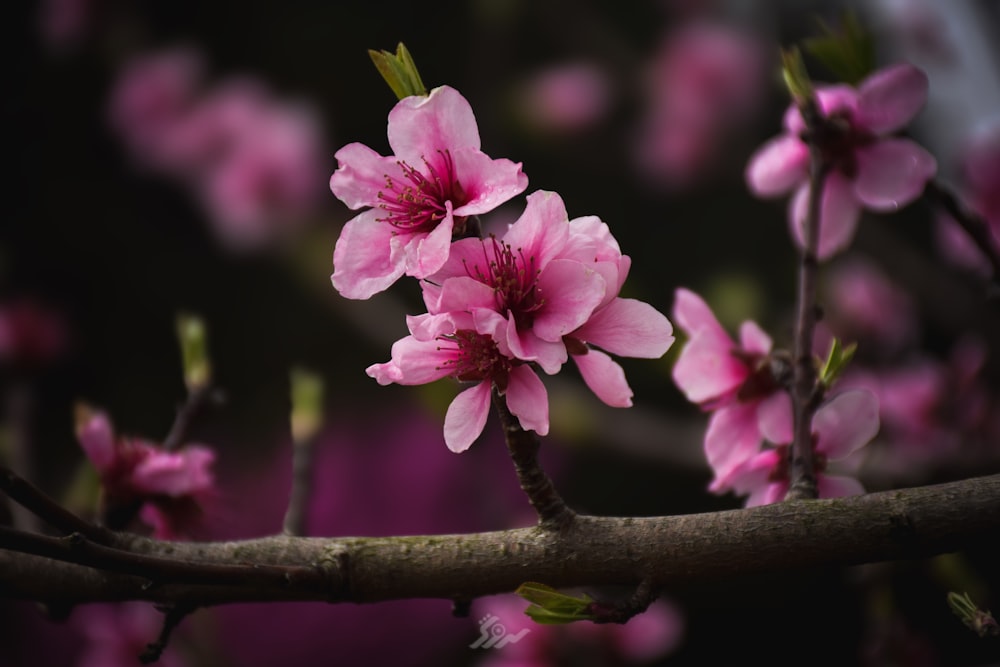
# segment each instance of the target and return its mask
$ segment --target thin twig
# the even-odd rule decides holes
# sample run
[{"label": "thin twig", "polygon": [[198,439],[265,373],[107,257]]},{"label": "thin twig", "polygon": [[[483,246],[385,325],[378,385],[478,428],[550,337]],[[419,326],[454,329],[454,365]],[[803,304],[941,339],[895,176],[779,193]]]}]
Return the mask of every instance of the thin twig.
[{"label": "thin twig", "polygon": [[176,604],[160,610],[164,612],[164,619],[162,628],[157,640],[147,645],[145,650],[139,655],[139,659],[142,664],[151,664],[159,660],[168,644],[173,632],[183,619],[194,611],[198,607],[186,604]]},{"label": "thin twig", "polygon": [[660,587],[656,586],[652,578],[647,577],[640,582],[632,596],[626,601],[614,604],[607,604],[596,602],[591,605],[591,612],[594,616],[593,622],[598,624],[609,623],[624,624],[632,618],[646,611],[649,607],[660,596]]},{"label": "thin twig", "polygon": [[295,440],[293,444],[292,469],[292,483],[290,497],[283,524],[283,532],[288,535],[304,535],[306,527],[308,504],[311,494],[313,478],[313,455],[316,437],[307,437]]},{"label": "thin twig", "polygon": [[167,451],[173,451],[180,447],[188,433],[190,424],[198,413],[214,396],[214,390],[208,385],[200,386],[189,392],[185,401],[179,409],[169,432],[162,443],[162,447]]},{"label": "thin twig", "polygon": [[494,386],[493,391],[493,401],[502,425],[508,449],[510,453],[520,485],[539,517],[539,522],[542,527],[557,529],[562,529],[570,525],[576,516],[574,511],[568,507],[557,491],[553,483],[539,465],[538,458],[540,443],[538,436],[533,432],[522,429],[518,420],[511,414],[504,398]]},{"label": "thin twig", "polygon": [[27,509],[60,531],[67,533],[77,533],[85,536],[94,543],[106,544],[110,541],[112,532],[90,523],[76,516],[29,482],[8,468],[0,466],[0,489],[14,501]]},{"label": "thin twig", "polygon": [[997,283],[1000,278],[1000,252],[994,239],[988,223],[978,214],[964,206],[953,192],[937,181],[931,179],[924,188],[924,196],[943,209],[960,225],[987,259],[991,265],[993,276],[993,287],[1000,289]]},{"label": "thin twig", "polygon": [[830,167],[822,148],[822,118],[814,98],[803,100],[801,112],[810,138],[809,144],[810,160],[808,207],[798,272],[792,396],[794,435],[790,450],[789,487],[786,499],[814,499],[818,496],[815,453],[811,430],[812,417],[818,402],[816,369],[813,362],[812,345],[817,317],[817,283],[818,263],[817,252],[820,229],[824,185]]}]

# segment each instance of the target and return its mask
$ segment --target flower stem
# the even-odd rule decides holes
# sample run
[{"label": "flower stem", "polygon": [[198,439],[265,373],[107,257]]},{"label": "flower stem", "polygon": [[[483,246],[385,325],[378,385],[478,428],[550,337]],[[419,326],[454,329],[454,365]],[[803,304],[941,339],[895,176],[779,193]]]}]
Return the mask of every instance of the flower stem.
[{"label": "flower stem", "polygon": [[812,353],[812,342],[818,317],[817,294],[818,259],[817,252],[824,183],[830,167],[817,138],[823,122],[814,98],[803,100],[801,111],[810,135],[810,171],[808,207],[798,272],[792,395],[794,432],[790,456],[790,484],[786,499],[814,499],[818,497],[815,451],[811,430],[812,417],[822,397]]},{"label": "flower stem", "polygon": [[511,456],[520,485],[539,517],[539,526],[558,530],[566,527],[572,523],[576,515],[574,511],[568,507],[555,488],[554,484],[539,465],[538,458],[540,443],[538,436],[532,431],[525,431],[509,410],[503,397],[494,386],[492,394],[493,401],[502,425],[507,446]]},{"label": "flower stem", "polygon": [[939,182],[932,180],[927,183],[923,194],[931,201],[944,210],[967,234],[989,261],[993,274],[994,288],[1000,280],[1000,252],[994,240],[988,223],[980,216],[963,205],[955,194]]}]

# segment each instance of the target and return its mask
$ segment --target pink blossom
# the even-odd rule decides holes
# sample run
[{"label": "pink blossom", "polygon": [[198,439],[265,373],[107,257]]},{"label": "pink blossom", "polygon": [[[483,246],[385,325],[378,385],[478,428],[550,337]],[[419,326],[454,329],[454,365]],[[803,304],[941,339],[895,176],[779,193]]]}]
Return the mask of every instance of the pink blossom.
[{"label": "pink blossom", "polygon": [[853,260],[833,267],[828,274],[828,303],[825,319],[840,338],[867,338],[891,347],[913,340],[917,333],[917,325],[913,302],[909,294],[900,288],[872,263],[860,260]]},{"label": "pink blossom", "polygon": [[716,476],[710,488],[717,491],[731,472],[759,451],[763,439],[760,424],[775,407],[775,396],[781,396],[782,363],[771,355],[771,339],[755,322],[747,321],[741,325],[739,345],[730,338],[705,302],[694,292],[681,288],[676,291],[672,319],[689,337],[673,368],[673,380],[689,400],[713,412],[705,435],[705,448],[707,459]]},{"label": "pink blossom", "polygon": [[[995,122],[972,133],[964,147],[961,163],[962,188],[964,204],[983,218],[988,228],[989,234],[995,245],[1000,246],[1000,122]],[[987,276],[990,269],[989,262],[969,236],[957,223],[946,216],[942,216],[937,223],[938,246],[946,258],[952,262]]]},{"label": "pink blossom", "polygon": [[448,258],[453,237],[462,237],[467,217],[486,213],[526,189],[527,179],[519,165],[505,159],[491,159],[480,150],[480,138],[475,118],[468,102],[455,90],[445,85],[431,91],[430,95],[405,97],[391,110],[388,120],[388,140],[394,155],[385,158],[361,143],[351,143],[335,153],[339,166],[329,181],[332,192],[351,209],[368,208],[345,225],[335,247],[333,285],[346,298],[365,299],[389,287],[403,274],[423,279],[439,270]]},{"label": "pink blossom", "polygon": [[560,133],[579,132],[592,126],[608,113],[610,102],[610,85],[607,74],[597,66],[586,62],[579,62],[554,66],[537,73],[519,89],[517,99],[521,112],[527,120],[543,131]]},{"label": "pink blossom", "polygon": [[689,187],[705,176],[718,160],[725,146],[727,133],[752,119],[762,100],[765,70],[764,45],[757,37],[729,26],[704,22],[688,23],[667,35],[654,59],[646,80],[648,105],[636,145],[636,159],[651,180],[673,188]]},{"label": "pink blossom", "polygon": [[592,216],[569,220],[562,199],[555,193],[541,191],[530,194],[524,213],[501,238],[459,240],[454,244],[451,255],[440,271],[424,281],[424,297],[430,312],[468,311],[479,319],[493,313],[507,320],[505,346],[515,358],[536,363],[547,373],[554,374],[572,354],[588,386],[605,402],[616,407],[630,406],[632,393],[619,366],[605,353],[644,358],[662,357],[673,341],[672,328],[666,317],[644,302],[617,297],[631,265],[604,223]]},{"label": "pink blossom", "polygon": [[113,513],[137,504],[139,515],[144,522],[154,527],[154,535],[161,538],[174,537],[188,520],[199,512],[199,503],[213,492],[214,480],[211,469],[216,454],[208,448],[198,445],[188,445],[176,451],[168,451],[146,440],[117,436],[109,419],[105,413],[82,406],[78,409],[76,430],[79,443],[97,471],[103,491],[104,513]]},{"label": "pink blossom", "polygon": [[[872,440],[879,430],[879,403],[874,393],[855,388],[836,395],[820,406],[813,417],[812,428],[816,457],[816,475],[819,498],[828,498],[862,494],[864,490],[860,483],[852,477],[831,475],[827,473],[828,463],[845,459]],[[762,451],[729,473],[718,490],[732,490],[741,495],[748,495],[746,507],[775,503],[783,499],[789,488],[788,448],[793,438],[793,422],[790,396],[782,393],[777,395],[780,399],[780,409],[772,410],[760,424],[764,437],[778,447]]]},{"label": "pink blossom", "polygon": [[[936,161],[927,151],[911,140],[886,136],[904,127],[926,102],[929,81],[923,72],[909,64],[900,64],[874,72],[855,89],[846,85],[816,86],[816,100],[831,135],[821,146],[833,167],[823,184],[817,257],[825,259],[846,248],[853,238],[862,208],[883,212],[892,212],[916,199],[936,172]],[[806,125],[794,103],[784,116],[785,133],[768,141],[752,157],[746,169],[746,180],[752,192],[759,197],[781,196],[795,190],[788,213],[794,235],[801,246],[808,203],[808,147],[802,137]]]},{"label": "pink blossom", "polygon": [[475,314],[456,312],[408,317],[407,322],[411,335],[399,340],[392,346],[391,361],[370,366],[365,372],[383,385],[394,383],[406,385],[423,384],[446,377],[475,384],[458,395],[450,405],[445,417],[444,432],[446,445],[454,452],[466,451],[482,432],[489,414],[492,386],[505,398],[507,407],[524,429],[546,436],[549,426],[548,400],[545,387],[530,366],[512,356],[506,341],[507,322],[498,314],[486,310]]}]

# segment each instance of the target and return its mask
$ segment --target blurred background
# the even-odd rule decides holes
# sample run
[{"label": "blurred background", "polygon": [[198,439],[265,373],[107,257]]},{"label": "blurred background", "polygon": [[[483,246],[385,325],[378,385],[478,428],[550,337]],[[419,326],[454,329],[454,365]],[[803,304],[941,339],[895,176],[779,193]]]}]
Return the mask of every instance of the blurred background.
[{"label": "blurred background", "polygon": [[[357,141],[387,155],[386,118],[395,101],[366,54],[405,41],[428,87],[450,84],[470,100],[486,154],[522,163],[532,190],[556,190],[573,216],[598,215],[634,262],[623,295],[643,299],[669,315],[678,286],[702,294],[729,332],[753,318],[783,347],[790,348],[795,266],[784,201],[752,198],[742,177],[750,155],[779,130],[788,99],[778,73],[779,48],[818,34],[818,18],[835,27],[847,8],[872,32],[879,66],[908,59],[929,73],[932,97],[909,131],[938,158],[939,178],[1000,231],[1000,5],[904,0],[825,2],[474,0],[463,2],[124,2],[116,0],[42,0],[9,8],[3,34],[10,48],[2,110],[8,140],[7,213],[0,220],[0,457],[47,491],[86,512],[88,499],[78,482],[87,463],[74,434],[74,405],[81,400],[108,412],[118,432],[160,441],[167,434],[186,395],[175,325],[179,313],[197,313],[207,326],[214,385],[225,399],[198,412],[185,440],[214,447],[217,490],[192,538],[241,538],[280,532],[291,476],[289,372],[299,366],[320,375],[325,387],[323,427],[316,439],[315,486],[307,521],[309,535],[372,535],[491,530],[532,523],[492,417],[483,438],[461,456],[446,451],[440,425],[456,386],[380,387],[363,372],[406,333],[403,315],[423,312],[417,284],[402,283],[366,302],[343,300],[330,285],[332,249],[342,226],[354,215],[328,189],[338,147]],[[946,607],[948,590],[968,591],[983,607],[999,606],[995,551],[821,572],[790,572],[666,591],[662,604],[624,628],[530,626],[509,597],[478,600],[468,618],[454,618],[447,601],[409,601],[372,606],[246,605],[200,611],[185,621],[162,661],[175,665],[368,664],[429,665],[710,665],[766,661],[770,664],[1000,665],[1000,644],[974,636]],[[871,491],[944,481],[1000,471],[997,350],[1000,317],[983,261],[942,212],[922,201],[889,216],[864,215],[854,246],[823,270],[822,294],[829,332],[860,344],[853,371],[882,398],[882,432],[850,469]],[[611,515],[661,515],[738,508],[744,499],[707,492],[712,475],[701,448],[707,417],[681,395],[669,375],[683,337],[661,361],[623,360],[636,407],[619,411],[601,404],[570,370],[546,380],[553,413],[543,461],[570,504],[581,511]],[[159,632],[159,614],[146,605],[83,605],[61,623],[49,623],[33,605],[0,600],[0,665],[125,665]],[[503,649],[470,649],[488,613],[531,632]],[[521,215],[523,197],[484,217],[484,224],[500,227]],[[830,75],[810,61],[817,81]]]}]

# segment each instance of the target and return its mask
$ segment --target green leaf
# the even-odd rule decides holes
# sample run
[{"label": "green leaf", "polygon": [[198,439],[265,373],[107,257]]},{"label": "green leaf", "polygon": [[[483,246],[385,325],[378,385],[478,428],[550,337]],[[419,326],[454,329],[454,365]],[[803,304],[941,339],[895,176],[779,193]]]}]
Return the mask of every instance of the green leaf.
[{"label": "green leaf", "polygon": [[813,88],[800,51],[795,46],[790,49],[782,51],[782,76],[791,96],[799,106],[813,98]]},{"label": "green leaf", "polygon": [[532,603],[524,612],[537,623],[544,624],[564,624],[582,620],[593,620],[594,616],[591,611],[594,600],[585,594],[580,597],[576,597],[562,593],[547,585],[535,582],[527,582],[518,587],[515,593],[521,597]]},{"label": "green leaf", "polygon": [[417,95],[428,95],[427,89],[423,83],[412,57],[405,45],[400,41],[395,54],[385,50],[378,51],[370,50],[368,52],[376,68],[400,101],[406,97]]},{"label": "green leaf", "polygon": [[324,389],[322,378],[318,375],[300,368],[295,368],[291,374],[291,398],[292,408],[290,422],[294,442],[302,442],[314,436],[318,431],[322,421],[322,408]]},{"label": "green leaf", "polygon": [[842,373],[853,358],[857,348],[857,344],[853,343],[843,348],[840,339],[834,338],[827,358],[819,374],[819,378],[825,387],[829,388]]},{"label": "green leaf", "polygon": [[180,314],[177,318],[177,333],[181,350],[184,380],[189,392],[207,387],[211,380],[211,366],[208,354],[206,328],[203,321],[200,317],[189,314]]},{"label": "green leaf", "polygon": [[841,81],[855,86],[873,71],[875,64],[875,56],[874,43],[870,34],[865,31],[853,12],[845,12],[842,16],[839,32],[822,21],[818,22],[823,35],[803,41],[803,48]]}]

